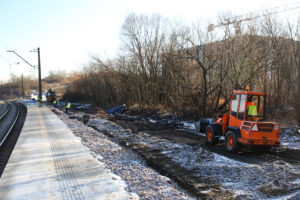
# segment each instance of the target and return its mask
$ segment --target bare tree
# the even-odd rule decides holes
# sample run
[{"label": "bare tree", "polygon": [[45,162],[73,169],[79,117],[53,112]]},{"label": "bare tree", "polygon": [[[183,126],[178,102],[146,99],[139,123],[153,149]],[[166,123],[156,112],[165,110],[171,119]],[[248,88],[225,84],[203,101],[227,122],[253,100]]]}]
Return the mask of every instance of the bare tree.
[{"label": "bare tree", "polygon": [[[268,106],[272,110],[281,109],[290,105],[294,108],[298,122],[300,121],[300,105],[299,101],[300,95],[300,58],[299,25],[293,26],[288,23],[284,24],[273,19],[256,20],[238,25],[238,32],[234,26],[226,25],[217,32],[208,31],[200,22],[190,25],[174,24],[158,15],[150,16],[129,14],[121,28],[122,48],[119,56],[113,59],[104,61],[100,58],[94,57],[74,85],[79,88],[80,92],[85,94],[95,102],[100,105],[124,103],[154,106],[163,105],[178,111],[190,111],[200,116],[211,116],[221,111],[225,108],[232,90],[237,89],[244,89],[246,85],[250,85],[252,90],[264,91],[269,95]],[[226,20],[226,15],[219,21]]]}]

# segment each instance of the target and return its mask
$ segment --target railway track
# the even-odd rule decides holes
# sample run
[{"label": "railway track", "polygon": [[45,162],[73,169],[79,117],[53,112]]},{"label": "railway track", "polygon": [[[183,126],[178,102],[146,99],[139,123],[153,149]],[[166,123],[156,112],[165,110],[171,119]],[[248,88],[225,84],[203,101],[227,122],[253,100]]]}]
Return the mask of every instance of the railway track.
[{"label": "railway track", "polygon": [[19,106],[17,103],[13,102],[7,102],[4,107],[5,107],[4,112],[1,116],[0,121],[0,147],[1,147],[10,133],[14,126],[19,116]]},{"label": "railway track", "polygon": [[27,111],[26,106],[21,103],[17,102],[4,102],[6,103],[0,105],[0,178],[2,174],[7,163],[16,143],[24,123]]},{"label": "railway track", "polygon": [[6,102],[0,106],[0,120],[6,115],[9,110],[10,106],[10,104]]}]

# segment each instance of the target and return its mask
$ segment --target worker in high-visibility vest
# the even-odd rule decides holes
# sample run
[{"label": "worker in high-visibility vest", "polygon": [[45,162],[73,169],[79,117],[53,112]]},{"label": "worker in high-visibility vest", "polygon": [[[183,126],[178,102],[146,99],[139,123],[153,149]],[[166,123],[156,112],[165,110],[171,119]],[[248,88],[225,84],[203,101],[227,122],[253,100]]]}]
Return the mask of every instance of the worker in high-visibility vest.
[{"label": "worker in high-visibility vest", "polygon": [[[248,120],[252,120],[256,121],[258,120],[257,115],[258,115],[257,112],[257,108],[254,102],[252,102],[252,96],[248,96],[246,108],[247,110],[247,118]],[[244,113],[245,109],[245,102],[242,102],[244,103],[240,106],[239,111],[239,113]],[[244,114],[240,115],[243,116],[243,115]]]},{"label": "worker in high-visibility vest", "polygon": [[66,104],[65,109],[67,115],[68,113],[68,111],[71,107],[71,103],[68,101],[66,101]]},{"label": "worker in high-visibility vest", "polygon": [[257,108],[257,107],[253,101],[252,103],[252,97],[250,97],[249,99],[248,97],[247,108],[247,112],[248,120],[257,121],[258,121],[259,117],[258,119]]},{"label": "worker in high-visibility vest", "polygon": [[248,102],[247,105],[248,113],[246,113],[250,116],[257,116],[257,108],[253,102]]},{"label": "worker in high-visibility vest", "polygon": [[57,107],[57,101],[58,100],[54,99],[53,104],[54,107]]}]

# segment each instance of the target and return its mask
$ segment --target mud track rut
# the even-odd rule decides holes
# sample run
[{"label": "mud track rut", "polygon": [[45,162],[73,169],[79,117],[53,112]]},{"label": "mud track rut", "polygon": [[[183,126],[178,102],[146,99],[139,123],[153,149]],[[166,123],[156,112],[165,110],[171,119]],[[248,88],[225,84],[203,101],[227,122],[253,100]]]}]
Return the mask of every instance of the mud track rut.
[{"label": "mud track rut", "polygon": [[267,162],[271,162],[279,160],[282,160],[291,164],[300,164],[300,151],[291,149],[275,148],[268,152],[258,152],[243,148],[237,153],[234,154],[226,151],[223,141],[220,141],[217,145],[213,146],[207,145],[206,142],[205,137],[185,130],[173,128],[167,128],[162,125],[147,124],[138,120],[133,121],[125,119],[119,118],[110,118],[109,120],[125,128],[132,129],[138,136],[141,133],[146,133],[152,136],[168,140],[173,142],[178,143],[194,146],[201,145],[201,147],[210,151],[229,158],[242,162],[253,164],[257,164]]},{"label": "mud track rut", "polygon": [[[233,199],[232,195],[233,194],[226,190],[216,183],[211,183],[209,180],[198,177],[193,172],[182,167],[163,154],[162,154],[160,149],[152,148],[146,145],[135,143],[128,144],[128,139],[119,139],[120,144],[131,148],[141,155],[146,160],[147,164],[156,170],[160,173],[174,180],[182,187],[194,195],[203,199]],[[95,126],[94,129],[104,133],[106,135],[114,138],[114,135],[111,135],[110,132],[106,132],[102,130],[98,130]]]}]

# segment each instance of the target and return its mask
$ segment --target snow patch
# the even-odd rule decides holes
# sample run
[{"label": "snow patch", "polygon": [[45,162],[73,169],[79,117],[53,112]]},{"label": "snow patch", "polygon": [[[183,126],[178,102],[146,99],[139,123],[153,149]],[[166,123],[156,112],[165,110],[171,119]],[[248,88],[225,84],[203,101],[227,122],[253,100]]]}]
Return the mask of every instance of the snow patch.
[{"label": "snow patch", "polygon": [[300,150],[300,129],[296,127],[292,128],[287,128],[281,129],[281,133],[280,138],[282,146],[282,147],[296,150]]},{"label": "snow patch", "polygon": [[[276,161],[272,163],[267,163],[251,164],[240,162],[206,150],[200,146],[192,146],[184,144],[176,143],[163,139],[157,139],[146,133],[137,135],[105,119],[96,118],[89,121],[87,125],[95,126],[100,130],[106,131],[121,139],[125,139],[128,146],[131,145],[141,145],[148,146],[154,149],[158,149],[163,154],[182,167],[189,170],[193,170],[198,177],[206,183],[220,183],[224,188],[234,192],[234,196],[238,198],[265,199],[269,198],[278,199],[284,199],[294,198],[297,193],[285,195],[295,191],[299,191],[300,187],[300,174],[299,172],[300,166],[294,166],[282,161]],[[296,140],[290,138],[300,138],[292,132],[287,134],[283,134],[283,145],[289,145]],[[187,122],[182,122],[183,129],[187,130],[194,134],[194,124]],[[156,119],[150,123],[160,123]],[[172,124],[175,120],[168,120]],[[128,142],[129,137],[131,142]],[[201,135],[206,135],[202,133]]]}]

